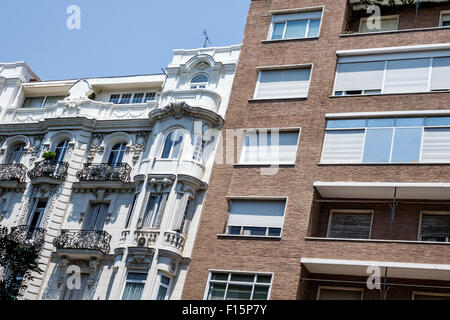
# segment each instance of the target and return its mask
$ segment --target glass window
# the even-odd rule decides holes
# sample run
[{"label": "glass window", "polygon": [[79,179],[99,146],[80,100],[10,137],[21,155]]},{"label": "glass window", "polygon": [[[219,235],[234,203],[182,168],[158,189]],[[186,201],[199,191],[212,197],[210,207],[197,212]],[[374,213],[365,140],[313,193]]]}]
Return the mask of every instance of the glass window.
[{"label": "glass window", "polygon": [[114,145],[112,149],[111,150],[110,155],[108,159],[108,165],[113,167],[118,166],[122,163],[123,157],[125,153],[126,149],[126,144],[124,143],[120,143],[115,145]]},{"label": "glass window", "polygon": [[122,300],[139,300],[141,299],[147,276],[147,273],[128,272],[126,282],[122,298]]},{"label": "glass window", "polygon": [[171,279],[169,277],[162,275],[160,277],[160,284],[156,300],[166,300],[168,295],[168,291]]},{"label": "glass window", "polygon": [[209,80],[208,76],[204,74],[202,74],[194,76],[190,82],[190,87],[191,89],[206,88],[207,85]]},{"label": "glass window", "polygon": [[308,93],[311,73],[311,67],[305,68],[279,70],[264,70],[260,72],[255,92],[255,99],[271,99],[306,98]]},{"label": "glass window", "polygon": [[421,228],[420,233],[420,241],[448,242],[450,241],[450,214],[446,214],[422,214]]},{"label": "glass window", "polygon": [[145,93],[135,93],[133,97],[133,103],[141,103],[143,102],[144,94]]},{"label": "glass window", "polygon": [[208,292],[207,297],[208,300],[268,300],[269,292],[272,280],[272,275],[265,275],[246,273],[236,273],[232,272],[228,273],[219,272],[212,272],[210,278],[209,285],[207,291]]},{"label": "glass window", "polygon": [[67,140],[63,140],[65,141],[60,142],[55,149],[56,157],[56,162],[59,163],[63,162],[65,157],[65,155],[69,147],[69,141]]},{"label": "glass window", "polygon": [[370,19],[370,20],[366,18],[361,19],[360,26],[360,31],[361,33],[386,31],[397,30],[398,26],[398,17],[386,18],[380,17],[379,26],[376,22],[375,19]]},{"label": "glass window", "polygon": [[149,92],[145,94],[144,103],[150,101],[154,101],[155,99],[155,95],[157,94],[153,92]]},{"label": "glass window", "polygon": [[43,104],[45,97],[27,97],[29,98],[25,98],[22,108],[41,108]]},{"label": "glass window", "polygon": [[44,107],[51,106],[55,104],[59,101],[64,100],[64,98],[67,96],[47,96],[45,100]]},{"label": "glass window", "polygon": [[166,138],[163,151],[161,157],[163,159],[178,159],[181,153],[181,149],[183,140],[183,135],[182,130],[178,129],[169,133]]},{"label": "glass window", "polygon": [[450,14],[446,13],[447,14],[441,14],[441,27],[446,27],[450,26]]},{"label": "glass window", "polygon": [[126,93],[128,94],[122,94],[119,104],[129,104],[131,100],[132,94],[130,93]]},{"label": "glass window", "polygon": [[10,152],[9,153],[6,163],[9,164],[20,163],[24,152],[25,146],[25,145],[23,142],[12,147]]},{"label": "glass window", "polygon": [[120,94],[111,94],[109,102],[116,104],[118,104],[120,99]]},{"label": "glass window", "polygon": [[397,128],[395,131],[391,162],[419,162],[422,135],[423,128]]},{"label": "glass window", "polygon": [[294,14],[277,15],[273,16],[273,21],[271,38],[272,40],[289,39],[296,39],[318,37],[319,33],[322,11],[315,11],[313,12],[302,12]]},{"label": "glass window", "polygon": [[284,38],[286,39],[295,38],[301,38],[305,37],[305,35],[308,23],[308,20],[301,20],[297,21],[288,21],[286,25],[286,29]]},{"label": "glass window", "polygon": [[366,125],[366,119],[350,119],[348,120],[328,120],[327,122],[327,126],[325,126],[329,129],[340,128],[358,128],[365,127]]},{"label": "glass window", "polygon": [[275,23],[273,27],[272,40],[278,40],[283,38],[283,35],[285,26],[285,22],[281,23]]},{"label": "glass window", "polygon": [[389,162],[390,160],[392,137],[393,133],[393,129],[368,129],[366,132],[366,138],[364,150],[363,162]]},{"label": "glass window", "polygon": [[153,228],[159,226],[159,224],[158,213],[162,213],[162,207],[164,206],[163,195],[158,194],[158,195],[151,194],[148,200],[148,203],[140,226],[146,228]]},{"label": "glass window", "polygon": [[372,214],[370,213],[346,212],[332,212],[330,218],[330,222],[327,237],[332,238],[364,239],[369,239],[370,235]]}]

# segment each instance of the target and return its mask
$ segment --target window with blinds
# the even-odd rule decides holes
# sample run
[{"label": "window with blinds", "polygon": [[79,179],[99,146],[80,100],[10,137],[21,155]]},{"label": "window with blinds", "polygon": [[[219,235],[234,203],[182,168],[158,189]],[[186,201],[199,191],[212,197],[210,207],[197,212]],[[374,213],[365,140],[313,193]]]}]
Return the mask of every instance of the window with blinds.
[{"label": "window with blinds", "polygon": [[450,163],[450,117],[410,117],[406,118],[379,118],[327,120],[321,163],[333,164],[342,163]]},{"label": "window with blinds", "polygon": [[227,228],[227,233],[233,235],[258,236],[280,236],[283,224],[286,200],[248,200],[234,199],[230,201],[229,208],[229,216]]},{"label": "window with blinds", "polygon": [[299,130],[293,131],[265,130],[250,130],[245,133],[244,143],[240,157],[239,164],[294,164],[296,159],[297,147],[299,134]]},{"label": "window with blinds", "polygon": [[298,13],[273,15],[272,19],[270,40],[292,39],[309,38],[318,37],[321,23],[322,9],[317,11],[301,12]]},{"label": "window with blinds", "polygon": [[421,227],[419,239],[421,241],[450,242],[450,214],[433,214],[423,213],[422,216]]},{"label": "window with blinds", "polygon": [[370,239],[372,216],[372,212],[335,212],[331,211],[329,225],[327,236],[329,238],[336,238],[359,239]]},{"label": "window with blinds", "polygon": [[286,69],[276,70],[264,70],[259,72],[258,80],[255,92],[254,99],[272,99],[295,98],[306,98],[308,93],[310,80],[311,67],[305,68]]},{"label": "window with blinds", "polygon": [[439,51],[431,51],[362,56],[349,56],[339,58],[336,76],[334,92],[335,95],[383,94],[406,93],[440,91],[450,91],[450,50],[441,50]]}]

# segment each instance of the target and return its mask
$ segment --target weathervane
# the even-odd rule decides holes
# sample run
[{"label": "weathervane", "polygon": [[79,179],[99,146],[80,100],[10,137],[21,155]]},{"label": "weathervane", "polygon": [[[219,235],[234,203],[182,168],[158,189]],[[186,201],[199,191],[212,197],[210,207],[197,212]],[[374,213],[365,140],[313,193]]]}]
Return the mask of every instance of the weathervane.
[{"label": "weathervane", "polygon": [[203,47],[204,49],[207,45],[207,43],[211,44],[211,42],[208,35],[206,30],[204,28],[203,32],[203,36],[204,34],[205,39]]}]

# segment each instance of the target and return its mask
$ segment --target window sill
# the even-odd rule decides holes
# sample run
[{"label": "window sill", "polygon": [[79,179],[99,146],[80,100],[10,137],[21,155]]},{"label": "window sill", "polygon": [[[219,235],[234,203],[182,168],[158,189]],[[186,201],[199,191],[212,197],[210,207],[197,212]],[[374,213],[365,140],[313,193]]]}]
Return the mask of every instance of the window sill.
[{"label": "window sill", "polygon": [[281,240],[281,236],[261,236],[243,235],[239,235],[223,234],[219,234],[216,236],[220,239],[237,239],[256,240],[260,240],[275,241],[279,241]]},{"label": "window sill", "polygon": [[366,166],[390,166],[388,165],[396,166],[400,166],[405,165],[409,166],[414,165],[412,166],[419,165],[450,165],[450,162],[442,163],[434,163],[428,162],[430,163],[424,162],[400,162],[382,163],[374,162],[376,163],[370,162],[371,163],[367,162],[368,163],[319,163],[316,165],[321,166],[361,166],[359,165]]},{"label": "window sill", "polygon": [[291,98],[270,98],[260,99],[256,98],[252,99],[248,99],[248,102],[254,103],[263,102],[276,102],[295,101],[303,101],[307,100],[307,97],[295,97]]},{"label": "window sill", "polygon": [[262,40],[261,43],[275,43],[284,42],[301,41],[310,41],[317,40],[319,39],[318,35],[317,37],[299,38],[281,39],[273,39],[275,40],[270,39]]},{"label": "window sill", "polygon": [[382,96],[386,96],[405,95],[409,95],[428,94],[435,94],[450,93],[450,88],[449,90],[433,91],[418,92],[400,93],[388,93],[368,94],[348,95],[330,95],[329,98],[344,98],[365,97]]},{"label": "window sill", "polygon": [[393,243],[416,244],[439,245],[450,245],[450,242],[436,242],[428,241],[406,240],[396,240],[374,239],[362,239],[340,238],[335,238],[313,237],[305,237],[306,242],[307,241],[316,241],[339,242],[356,242],[389,243]]},{"label": "window sill", "polygon": [[445,29],[450,29],[450,27],[430,27],[426,28],[417,28],[413,29],[393,30],[385,31],[371,32],[359,33],[359,32],[348,34],[342,34],[338,35],[342,38],[349,37],[361,36],[376,35],[393,34],[409,32],[424,31],[431,31]]}]

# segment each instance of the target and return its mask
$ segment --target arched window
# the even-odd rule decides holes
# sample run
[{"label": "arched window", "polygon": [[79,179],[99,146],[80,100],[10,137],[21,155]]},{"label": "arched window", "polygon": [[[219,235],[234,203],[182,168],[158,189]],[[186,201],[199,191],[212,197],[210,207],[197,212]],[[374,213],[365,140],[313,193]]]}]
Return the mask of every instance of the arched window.
[{"label": "arched window", "polygon": [[163,159],[176,159],[180,156],[183,139],[183,133],[181,129],[177,129],[169,133],[166,138],[163,151],[161,157]]},{"label": "arched window", "polygon": [[190,82],[190,87],[191,89],[206,88],[207,84],[208,86],[209,79],[207,75],[203,74],[199,74],[199,75],[194,76]]},{"label": "arched window", "polygon": [[11,149],[7,158],[7,162],[5,163],[9,164],[20,163],[21,161],[22,156],[24,152],[25,147],[25,143],[20,143],[15,145],[11,148]]},{"label": "arched window", "polygon": [[126,144],[124,143],[119,143],[115,145],[114,145],[112,149],[111,150],[108,161],[108,165],[113,166],[117,166],[121,164],[123,159],[124,154],[126,149]]},{"label": "arched window", "polygon": [[56,157],[56,162],[59,163],[63,162],[67,151],[69,146],[69,141],[67,140],[63,140],[65,141],[60,142],[55,149]]}]

